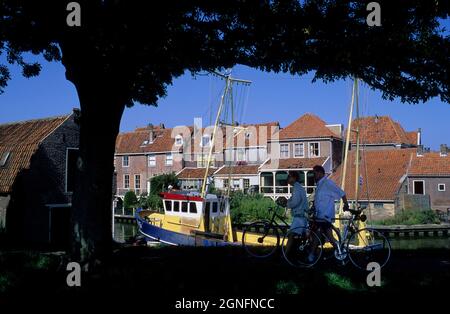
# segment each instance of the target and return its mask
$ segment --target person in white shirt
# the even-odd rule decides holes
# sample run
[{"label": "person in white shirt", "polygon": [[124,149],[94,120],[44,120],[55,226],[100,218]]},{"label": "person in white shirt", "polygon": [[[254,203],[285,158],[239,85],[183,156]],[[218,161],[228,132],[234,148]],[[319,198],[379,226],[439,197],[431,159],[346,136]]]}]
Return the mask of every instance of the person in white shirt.
[{"label": "person in white shirt", "polygon": [[287,201],[286,206],[291,209],[291,213],[293,218],[290,228],[291,231],[289,235],[288,241],[286,247],[286,253],[290,255],[292,247],[294,243],[294,234],[302,234],[306,231],[307,223],[306,212],[308,209],[308,202],[306,194],[304,187],[300,184],[299,180],[299,176],[298,172],[294,171],[290,171],[287,180],[289,185],[291,185],[292,197]]},{"label": "person in white shirt", "polygon": [[349,209],[349,207],[345,192],[340,188],[331,180],[325,177],[325,171],[323,167],[319,165],[313,167],[314,176],[316,183],[316,187],[314,199],[314,206],[316,210],[316,217],[319,221],[316,224],[332,243],[334,247],[336,247],[335,238],[334,240],[331,224],[335,217],[335,200],[342,199],[344,206],[344,211]]}]

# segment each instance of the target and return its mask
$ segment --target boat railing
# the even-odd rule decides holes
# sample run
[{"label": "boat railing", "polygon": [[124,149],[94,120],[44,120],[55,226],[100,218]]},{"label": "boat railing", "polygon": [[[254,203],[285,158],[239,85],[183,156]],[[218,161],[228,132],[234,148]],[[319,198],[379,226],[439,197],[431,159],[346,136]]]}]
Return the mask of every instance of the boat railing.
[{"label": "boat railing", "polygon": [[161,227],[162,225],[162,219],[160,218],[148,218],[147,220],[151,225]]}]

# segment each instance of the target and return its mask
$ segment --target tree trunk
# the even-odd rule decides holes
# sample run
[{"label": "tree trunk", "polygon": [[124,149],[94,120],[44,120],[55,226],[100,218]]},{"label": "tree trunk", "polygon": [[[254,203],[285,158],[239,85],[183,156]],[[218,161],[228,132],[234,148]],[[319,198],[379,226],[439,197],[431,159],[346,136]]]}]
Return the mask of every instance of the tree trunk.
[{"label": "tree trunk", "polygon": [[93,75],[96,79],[85,77],[74,82],[76,86],[80,102],[81,111],[80,126],[80,156],[77,162],[78,176],[73,198],[73,207],[71,220],[72,232],[72,240],[71,253],[73,260],[89,265],[103,259],[110,254],[112,247],[112,195],[115,143],[126,100],[118,95],[119,87],[112,83],[110,78]]}]

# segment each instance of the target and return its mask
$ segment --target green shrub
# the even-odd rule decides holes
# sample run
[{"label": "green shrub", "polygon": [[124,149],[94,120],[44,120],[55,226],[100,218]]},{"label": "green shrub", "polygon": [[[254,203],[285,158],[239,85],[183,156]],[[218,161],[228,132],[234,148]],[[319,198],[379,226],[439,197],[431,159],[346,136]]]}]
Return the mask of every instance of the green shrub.
[{"label": "green shrub", "polygon": [[418,211],[409,210],[407,211],[403,211],[395,216],[395,217],[373,222],[373,224],[378,225],[404,225],[427,224],[439,224],[440,222],[438,215],[432,210]]},{"label": "green shrub", "polygon": [[150,179],[150,195],[157,195],[162,192],[166,190],[169,185],[173,185],[171,186],[176,187],[178,186],[178,179],[175,173],[165,174],[156,176]]},{"label": "green shrub", "polygon": [[283,214],[284,210],[283,208],[276,207],[276,205],[271,198],[267,198],[260,194],[248,195],[244,194],[241,192],[235,192],[231,194],[230,208],[231,214],[231,218],[233,223],[241,223],[253,221],[261,219],[270,219],[272,214],[268,212],[268,208],[271,207],[278,211],[279,214]]},{"label": "green shrub", "polygon": [[146,207],[151,210],[159,211],[163,211],[163,205],[161,197],[158,195],[154,195],[152,194],[146,198],[147,204],[146,202]]},{"label": "green shrub", "polygon": [[143,193],[139,196],[138,205],[140,208],[147,209],[148,207],[148,196],[146,192]]},{"label": "green shrub", "polygon": [[124,198],[123,205],[125,210],[136,208],[138,204],[138,200],[136,195],[134,191],[127,191],[124,196]]}]

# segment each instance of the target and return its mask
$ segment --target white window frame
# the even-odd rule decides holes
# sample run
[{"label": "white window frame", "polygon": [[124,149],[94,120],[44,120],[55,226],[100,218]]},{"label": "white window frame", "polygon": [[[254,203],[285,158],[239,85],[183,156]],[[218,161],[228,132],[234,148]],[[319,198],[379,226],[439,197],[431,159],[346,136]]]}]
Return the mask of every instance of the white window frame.
[{"label": "white window frame", "polygon": [[[243,148],[239,148],[238,150],[237,148],[236,155],[237,155],[236,158],[237,161],[246,161],[246,150]],[[242,156],[240,156],[240,153],[242,153]]]},{"label": "white window frame", "polygon": [[[426,194],[425,187],[425,181],[423,180],[413,180],[413,194],[416,195],[424,195]],[[415,191],[415,182],[422,182],[423,186],[423,194],[416,194]]]},{"label": "white window frame", "polygon": [[[134,177],[134,184],[135,190],[141,190],[141,175],[139,174],[135,174]],[[138,188],[136,183],[139,183],[139,187]],[[136,180],[136,179],[139,175],[139,180]]]},{"label": "white window frame", "polygon": [[[290,147],[289,143],[281,143],[280,146],[280,158],[289,158],[290,154]],[[287,147],[287,152],[286,150],[287,155],[285,157],[283,154],[282,147],[286,147],[285,146]]]},{"label": "white window frame", "polygon": [[68,151],[71,150],[75,150],[79,151],[79,148],[66,147],[66,154],[65,171],[65,193],[73,193],[73,191],[69,191],[67,190],[68,176]]},{"label": "white window frame", "polygon": [[233,179],[232,184],[233,184],[232,188],[240,188],[241,186],[241,180],[239,179]]},{"label": "white window frame", "polygon": [[[171,153],[166,153],[165,158],[166,158],[165,161],[165,165],[168,166],[172,166],[173,164],[173,154]],[[170,158],[167,157],[171,156],[170,157]]]},{"label": "white window frame", "polygon": [[[211,145],[211,135],[203,135],[201,139],[200,146],[203,147],[207,147]],[[204,139],[207,138],[208,140],[208,142],[206,143],[204,143]]]},{"label": "white window frame", "polygon": [[[305,156],[305,147],[304,143],[294,143],[294,151],[293,153],[295,158],[304,158]],[[302,153],[301,155],[297,155],[296,152],[296,146],[298,145],[302,147]]]},{"label": "white window frame", "polygon": [[[312,158],[317,158],[321,156],[320,147],[320,142],[309,142],[308,145],[308,149],[309,157]],[[318,148],[318,155],[314,155],[312,154],[311,145],[313,144],[317,144]]]},{"label": "white window frame", "polygon": [[[441,192],[445,192],[446,190],[446,184],[444,183],[438,183],[438,191]],[[440,189],[440,186],[443,186],[443,189]]]},{"label": "white window frame", "polygon": [[148,163],[148,167],[156,167],[156,155],[154,154],[149,154],[147,158]]},{"label": "white window frame", "polygon": [[[129,174],[124,174],[123,179],[123,188],[126,189],[130,189],[130,178]],[[128,177],[128,188],[126,185],[126,177]]]},{"label": "white window frame", "polygon": [[[130,161],[129,155],[123,155],[122,158],[122,167],[129,167]],[[125,158],[126,156],[127,164],[128,165],[125,165]]]},{"label": "white window frame", "polygon": [[[176,146],[180,146],[183,145],[183,139],[181,135],[177,135],[175,138],[175,144]],[[179,143],[177,142],[180,141]]]}]

